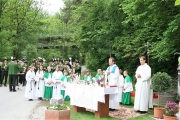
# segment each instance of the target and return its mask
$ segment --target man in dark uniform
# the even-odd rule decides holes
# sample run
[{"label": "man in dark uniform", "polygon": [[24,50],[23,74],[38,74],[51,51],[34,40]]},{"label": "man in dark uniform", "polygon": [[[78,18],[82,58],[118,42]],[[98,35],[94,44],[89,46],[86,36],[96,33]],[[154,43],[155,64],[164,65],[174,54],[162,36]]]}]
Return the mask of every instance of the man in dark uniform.
[{"label": "man in dark uniform", "polygon": [[78,60],[76,60],[76,64],[75,73],[79,73],[77,74],[81,75],[81,68],[80,64]]},{"label": "man in dark uniform", "polygon": [[1,72],[0,85],[1,88],[3,81],[4,77],[5,79],[4,85],[6,88],[8,74],[7,65],[8,65],[6,56],[4,59],[4,63],[3,61],[1,68]]},{"label": "man in dark uniform", "polygon": [[43,57],[42,61],[43,59],[43,70],[46,71],[47,71],[48,64],[47,64],[45,59]]},{"label": "man in dark uniform", "polygon": [[63,60],[60,60],[58,66],[59,64],[60,70],[62,73],[64,70]]},{"label": "man in dark uniform", "polygon": [[56,66],[55,59],[51,58],[53,59],[50,61],[50,66],[52,71],[54,72]]},{"label": "man in dark uniform", "polygon": [[28,68],[27,69],[28,65],[27,67],[27,61],[25,59],[23,66],[22,65],[23,69],[23,73],[24,73],[22,76],[22,86],[25,86],[26,82],[25,75],[26,77],[26,73]]},{"label": "man in dark uniform", "polygon": [[15,82],[16,84],[17,75],[19,67],[16,61],[18,60],[14,57],[11,57],[11,62],[9,62],[7,66],[9,78],[9,87],[10,93],[11,91],[16,92],[15,85],[16,87]]},{"label": "man in dark uniform", "polygon": [[65,65],[68,65],[71,70],[71,68],[70,59],[68,59],[70,58],[66,59]]}]

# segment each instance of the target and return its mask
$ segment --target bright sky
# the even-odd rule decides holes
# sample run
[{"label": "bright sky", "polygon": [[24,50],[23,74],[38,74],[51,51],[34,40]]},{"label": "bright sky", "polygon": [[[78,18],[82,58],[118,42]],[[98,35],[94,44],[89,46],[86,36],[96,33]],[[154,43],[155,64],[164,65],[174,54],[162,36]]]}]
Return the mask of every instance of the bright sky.
[{"label": "bright sky", "polygon": [[42,1],[44,3],[43,8],[43,10],[47,11],[48,13],[52,14],[59,11],[59,9],[63,7],[64,6],[64,2],[61,0],[36,0],[38,1]]}]

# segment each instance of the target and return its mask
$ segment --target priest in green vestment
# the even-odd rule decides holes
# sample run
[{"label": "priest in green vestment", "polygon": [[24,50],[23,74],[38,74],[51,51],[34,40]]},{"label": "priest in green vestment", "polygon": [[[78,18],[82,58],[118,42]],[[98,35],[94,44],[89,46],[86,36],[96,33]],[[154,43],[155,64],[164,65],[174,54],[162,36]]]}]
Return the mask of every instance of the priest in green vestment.
[{"label": "priest in green vestment", "polygon": [[51,99],[52,98],[53,88],[53,82],[51,68],[49,65],[47,68],[47,72],[44,74],[45,84],[44,98],[47,99]]},{"label": "priest in green vestment", "polygon": [[69,101],[70,99],[70,97],[69,96],[65,96],[65,92],[67,83],[70,82],[70,76],[68,76],[68,72],[65,68],[64,73],[64,74],[62,78],[61,79],[61,85],[62,83],[61,92],[62,97],[63,95],[64,101]]},{"label": "priest in green vestment", "polygon": [[132,83],[132,79],[131,78],[128,74],[128,73],[127,69],[125,72],[124,70],[125,81],[123,82],[125,82],[123,87],[122,100],[122,104],[129,105],[131,102],[131,94],[130,96],[131,92],[132,91],[133,91]]}]

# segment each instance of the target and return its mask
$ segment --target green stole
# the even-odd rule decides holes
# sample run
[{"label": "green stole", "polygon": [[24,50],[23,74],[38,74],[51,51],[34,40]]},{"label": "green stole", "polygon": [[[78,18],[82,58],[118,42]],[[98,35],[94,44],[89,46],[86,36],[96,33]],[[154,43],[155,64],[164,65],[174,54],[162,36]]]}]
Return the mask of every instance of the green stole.
[{"label": "green stole", "polygon": [[[85,74],[82,78],[82,80],[88,81],[87,80],[88,76],[86,75]],[[91,75],[89,75],[90,79],[91,82],[92,80],[92,79]]]},{"label": "green stole", "polygon": [[64,82],[65,77],[68,83],[70,81],[70,77],[66,76],[68,75],[64,75],[61,79],[62,82]]},{"label": "green stole", "polygon": [[51,76],[52,79],[52,74],[54,73],[50,72],[47,72],[44,74],[44,78],[48,79],[49,77],[49,73]]},{"label": "green stole", "polygon": [[100,76],[100,74],[96,74],[95,78],[98,79]]}]

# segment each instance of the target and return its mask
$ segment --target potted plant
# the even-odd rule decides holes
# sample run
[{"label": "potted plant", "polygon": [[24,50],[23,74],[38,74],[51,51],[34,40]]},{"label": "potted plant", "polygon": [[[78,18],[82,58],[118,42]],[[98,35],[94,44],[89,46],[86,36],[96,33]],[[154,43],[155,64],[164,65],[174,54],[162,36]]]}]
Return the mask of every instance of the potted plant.
[{"label": "potted plant", "polygon": [[177,118],[176,113],[177,113],[179,109],[179,105],[174,102],[167,101],[166,104],[165,111],[164,120],[177,120]]},{"label": "potted plant", "polygon": [[62,98],[62,96],[59,98],[51,98],[49,108],[48,106],[46,111],[45,109],[45,120],[70,120],[70,108],[64,104],[64,102]]},{"label": "potted plant", "polygon": [[157,91],[158,93],[158,107],[155,107],[154,110],[154,117],[157,118],[163,118],[164,108],[160,108],[160,99],[159,95],[160,97],[160,92],[164,92],[169,89],[170,85],[170,83],[172,79],[167,73],[163,72],[156,72],[158,73],[154,74],[151,80],[152,80],[152,86],[153,90]]}]

